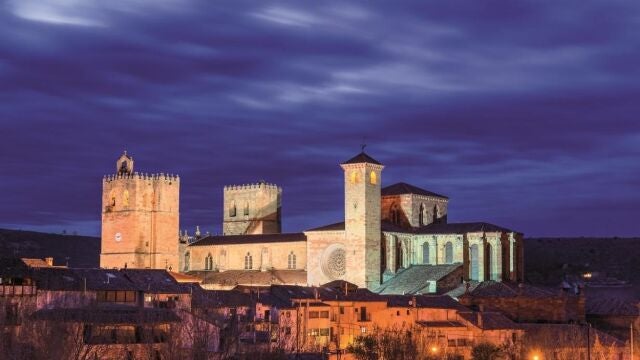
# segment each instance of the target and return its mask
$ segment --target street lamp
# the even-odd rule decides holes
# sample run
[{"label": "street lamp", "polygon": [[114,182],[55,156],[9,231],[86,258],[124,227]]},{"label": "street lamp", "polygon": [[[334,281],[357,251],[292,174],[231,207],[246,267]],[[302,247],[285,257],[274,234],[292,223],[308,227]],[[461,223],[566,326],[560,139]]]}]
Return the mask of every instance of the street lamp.
[{"label": "street lamp", "polygon": [[530,358],[532,359],[530,360],[542,360],[542,357],[539,353],[535,352],[533,353],[532,353]]},{"label": "street lamp", "polygon": [[432,346],[431,349],[430,349],[433,354],[436,354],[438,352],[438,348],[436,346]]}]

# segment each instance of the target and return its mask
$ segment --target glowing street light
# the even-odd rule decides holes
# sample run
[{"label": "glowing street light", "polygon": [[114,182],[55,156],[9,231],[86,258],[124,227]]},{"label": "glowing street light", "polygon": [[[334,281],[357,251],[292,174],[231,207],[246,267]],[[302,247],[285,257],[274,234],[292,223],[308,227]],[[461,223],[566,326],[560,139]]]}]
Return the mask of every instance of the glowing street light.
[{"label": "glowing street light", "polygon": [[430,350],[431,350],[431,352],[435,354],[436,353],[438,352],[438,348],[436,346],[432,346]]},{"label": "glowing street light", "polygon": [[537,353],[532,353],[531,356],[531,360],[540,360],[543,358]]}]

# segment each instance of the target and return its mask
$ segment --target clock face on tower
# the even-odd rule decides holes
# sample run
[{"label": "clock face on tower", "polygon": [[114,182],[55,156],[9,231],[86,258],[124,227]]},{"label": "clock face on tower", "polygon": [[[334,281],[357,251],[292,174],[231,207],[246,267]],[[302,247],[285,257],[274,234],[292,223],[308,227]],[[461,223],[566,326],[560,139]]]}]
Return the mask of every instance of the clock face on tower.
[{"label": "clock face on tower", "polygon": [[116,242],[120,242],[122,240],[122,236],[120,232],[119,232],[115,234],[115,240]]}]

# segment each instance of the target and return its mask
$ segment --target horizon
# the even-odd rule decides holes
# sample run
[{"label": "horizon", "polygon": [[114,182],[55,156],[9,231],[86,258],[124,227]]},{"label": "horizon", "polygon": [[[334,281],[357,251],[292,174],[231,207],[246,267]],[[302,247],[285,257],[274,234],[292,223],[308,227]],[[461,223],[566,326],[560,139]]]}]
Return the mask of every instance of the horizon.
[{"label": "horizon", "polygon": [[365,5],[328,2],[317,4],[245,2],[219,7],[203,1],[113,1],[103,4],[24,0],[8,2],[0,17],[0,121],[5,139],[0,143],[0,195],[0,228],[100,236],[102,176],[114,173],[116,158],[125,150],[134,157],[137,172],[178,174],[181,178],[180,229],[193,233],[196,225],[213,234],[221,232],[223,186],[264,180],[282,187],[283,232],[296,232],[343,220],[343,174],[338,164],[358,153],[363,142],[369,155],[383,163],[382,186],[405,182],[449,197],[449,222],[488,222],[524,233],[525,237],[640,237],[636,214],[640,199],[640,121],[640,86],[634,81],[640,74],[640,49],[630,46],[640,28],[638,3],[503,3],[427,4],[412,1],[401,7],[379,1]]}]

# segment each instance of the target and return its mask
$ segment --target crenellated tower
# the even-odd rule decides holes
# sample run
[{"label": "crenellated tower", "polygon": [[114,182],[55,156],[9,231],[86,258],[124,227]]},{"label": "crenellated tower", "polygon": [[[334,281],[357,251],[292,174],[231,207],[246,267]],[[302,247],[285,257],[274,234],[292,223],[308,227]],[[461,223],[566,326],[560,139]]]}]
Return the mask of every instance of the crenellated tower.
[{"label": "crenellated tower", "polygon": [[281,232],[281,203],[282,189],[276,185],[262,181],[255,184],[224,186],[223,231],[223,235],[260,234],[272,234]]},{"label": "crenellated tower", "polygon": [[103,177],[102,212],[102,228],[100,266],[104,268],[145,268],[178,270],[179,218],[179,196],[180,180],[177,175],[161,174],[146,174],[134,172],[132,157],[125,152],[116,162],[116,174]]}]

